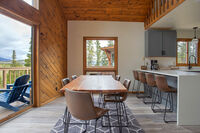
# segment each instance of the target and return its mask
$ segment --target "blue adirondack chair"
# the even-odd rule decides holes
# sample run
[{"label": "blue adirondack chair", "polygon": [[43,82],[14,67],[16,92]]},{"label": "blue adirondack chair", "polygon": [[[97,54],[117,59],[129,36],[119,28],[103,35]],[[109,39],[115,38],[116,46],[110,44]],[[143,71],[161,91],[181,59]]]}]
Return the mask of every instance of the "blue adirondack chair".
[{"label": "blue adirondack chair", "polygon": [[15,111],[15,112],[19,110],[19,107],[15,107],[11,105],[10,104],[16,101],[20,101],[23,102],[27,104],[29,104],[29,101],[25,100],[23,96],[24,96],[25,93],[27,88],[28,88],[30,84],[27,84],[28,81],[30,77],[29,75],[24,75],[16,79],[15,83],[13,84],[13,88],[11,89],[1,89],[0,92],[0,106],[1,106],[8,109]]},{"label": "blue adirondack chair", "polygon": [[[25,93],[24,94],[25,97],[30,98],[30,93],[32,86],[32,81],[29,81],[29,87],[27,88]],[[12,88],[14,84],[7,84],[7,89],[11,89],[11,86]]]},{"label": "blue adirondack chair", "polygon": [[24,95],[25,96],[28,98],[30,98],[30,93],[32,86],[32,81],[29,81],[29,85]]}]

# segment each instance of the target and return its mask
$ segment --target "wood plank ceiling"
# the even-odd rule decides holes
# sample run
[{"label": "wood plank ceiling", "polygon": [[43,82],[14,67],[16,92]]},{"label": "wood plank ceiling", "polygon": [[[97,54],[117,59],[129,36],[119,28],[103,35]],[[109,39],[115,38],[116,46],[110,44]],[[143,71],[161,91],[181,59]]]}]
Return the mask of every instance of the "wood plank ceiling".
[{"label": "wood plank ceiling", "polygon": [[121,21],[140,22],[144,22],[145,18],[146,17],[149,4],[148,1],[150,0],[59,0],[64,12],[67,19],[70,20],[90,20],[109,21]]}]

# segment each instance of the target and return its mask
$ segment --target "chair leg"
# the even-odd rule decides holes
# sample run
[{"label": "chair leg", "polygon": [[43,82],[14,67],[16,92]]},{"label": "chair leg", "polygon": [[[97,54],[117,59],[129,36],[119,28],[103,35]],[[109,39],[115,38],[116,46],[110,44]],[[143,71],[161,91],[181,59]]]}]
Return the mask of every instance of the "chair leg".
[{"label": "chair leg", "polygon": [[64,129],[64,133],[68,133],[69,124],[70,122],[71,114],[70,113],[66,113],[69,115],[67,115],[67,119],[66,128]]},{"label": "chair leg", "polygon": [[85,130],[81,133],[86,133],[87,131],[87,121],[85,121]]},{"label": "chair leg", "polygon": [[122,102],[123,107],[124,105],[124,110],[127,122],[127,127],[129,124],[128,120],[129,122],[126,109],[124,102]]},{"label": "chair leg", "polygon": [[96,132],[97,120],[99,119],[96,119],[95,122],[95,133],[96,133]]},{"label": "chair leg", "polygon": [[108,117],[108,121],[110,132],[111,133],[112,133],[110,120],[109,112],[107,112]]}]

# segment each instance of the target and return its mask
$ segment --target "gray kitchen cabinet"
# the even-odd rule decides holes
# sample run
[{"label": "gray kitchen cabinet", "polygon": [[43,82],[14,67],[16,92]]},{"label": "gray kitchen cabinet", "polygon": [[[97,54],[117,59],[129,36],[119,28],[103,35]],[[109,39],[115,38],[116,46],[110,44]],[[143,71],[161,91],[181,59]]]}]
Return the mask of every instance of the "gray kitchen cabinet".
[{"label": "gray kitchen cabinet", "polygon": [[174,30],[148,30],[146,31],[145,32],[145,57],[175,57],[176,55],[176,31]]},{"label": "gray kitchen cabinet", "polygon": [[163,46],[162,44],[163,50],[162,48],[163,52],[163,56],[168,57],[176,57],[176,40],[177,36],[176,31],[172,30],[168,30],[170,31],[163,31]]}]

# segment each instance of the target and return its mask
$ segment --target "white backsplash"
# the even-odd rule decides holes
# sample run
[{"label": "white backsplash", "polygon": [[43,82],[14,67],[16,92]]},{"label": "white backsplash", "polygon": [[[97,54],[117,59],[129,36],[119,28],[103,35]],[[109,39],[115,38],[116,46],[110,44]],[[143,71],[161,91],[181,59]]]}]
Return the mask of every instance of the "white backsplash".
[{"label": "white backsplash", "polygon": [[174,57],[147,57],[149,58],[145,58],[145,62],[148,63],[148,69],[149,69],[151,64],[151,60],[158,60],[159,67],[162,68],[169,68],[169,66],[176,66],[176,58]]}]

